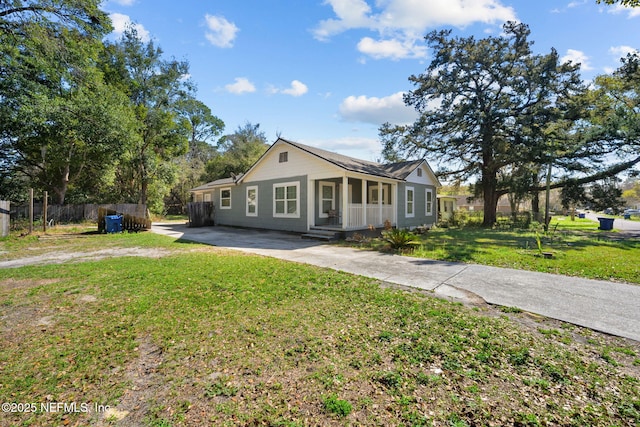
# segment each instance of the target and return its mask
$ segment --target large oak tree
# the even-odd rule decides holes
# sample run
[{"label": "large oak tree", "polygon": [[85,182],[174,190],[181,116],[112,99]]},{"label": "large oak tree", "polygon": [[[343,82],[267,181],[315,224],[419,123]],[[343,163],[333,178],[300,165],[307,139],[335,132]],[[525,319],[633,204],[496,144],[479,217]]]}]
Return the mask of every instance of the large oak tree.
[{"label": "large oak tree", "polygon": [[69,189],[76,183],[80,193],[91,192],[90,184],[97,185],[109,169],[108,156],[117,154],[118,143],[129,136],[126,100],[104,86],[102,76],[95,66],[97,55],[102,47],[101,38],[112,29],[107,14],[99,10],[99,0],[74,1],[70,0],[14,0],[0,2],[0,153],[3,159],[0,165],[5,180],[14,183],[27,182],[32,186],[55,193],[57,203],[64,203]]},{"label": "large oak tree", "polygon": [[[561,64],[556,50],[544,55],[532,54],[529,28],[525,24],[506,23],[503,36],[480,39],[451,37],[451,31],[432,32],[425,37],[433,52],[433,60],[423,74],[409,77],[416,88],[405,95],[405,103],[415,108],[421,115],[414,124],[407,126],[383,125],[380,132],[385,147],[383,153],[386,157],[427,157],[440,166],[439,174],[461,181],[477,179],[476,189],[484,201],[484,225],[491,226],[496,220],[497,199],[517,184],[521,187],[527,184],[518,181],[526,171],[531,176],[529,165],[547,164],[551,145],[558,145],[557,138],[549,138],[549,124],[554,123],[571,113],[572,105],[568,100],[583,90],[577,65]],[[563,151],[572,151],[574,147],[565,147]]]}]

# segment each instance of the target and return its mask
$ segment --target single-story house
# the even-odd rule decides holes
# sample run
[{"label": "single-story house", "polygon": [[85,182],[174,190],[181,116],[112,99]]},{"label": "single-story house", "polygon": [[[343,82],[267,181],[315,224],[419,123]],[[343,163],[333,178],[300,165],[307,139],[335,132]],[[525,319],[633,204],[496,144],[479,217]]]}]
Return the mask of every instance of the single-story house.
[{"label": "single-story house", "polygon": [[250,169],[243,174],[213,181],[192,189],[195,202],[213,202],[215,209],[215,224],[222,225],[269,229],[304,233],[314,229],[328,229],[342,231],[362,230],[374,227],[382,227],[386,221],[399,228],[411,228],[424,225],[431,226],[437,222],[437,189],[441,185],[426,160],[420,160],[389,164],[381,164],[354,158],[279,138]]}]

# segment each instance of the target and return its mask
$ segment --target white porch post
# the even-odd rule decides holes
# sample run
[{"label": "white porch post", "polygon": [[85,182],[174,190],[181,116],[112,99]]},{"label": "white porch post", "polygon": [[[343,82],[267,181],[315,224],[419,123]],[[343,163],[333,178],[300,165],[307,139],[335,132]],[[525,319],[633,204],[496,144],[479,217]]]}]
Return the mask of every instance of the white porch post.
[{"label": "white porch post", "polygon": [[393,208],[393,225],[397,227],[398,203],[398,185],[399,184],[396,183],[392,184],[392,200],[391,200]]},{"label": "white porch post", "polygon": [[342,229],[347,229],[349,222],[349,214],[348,191],[348,178],[345,172],[342,179],[342,212],[343,210],[342,217]]},{"label": "white porch post", "polygon": [[377,183],[378,195],[378,209],[379,213],[378,214],[378,218],[379,224],[383,224],[383,206],[382,201],[383,203],[382,196],[383,198],[382,182],[378,181]]},{"label": "white porch post", "polygon": [[315,200],[316,196],[315,191],[315,181],[312,179],[308,179],[307,188],[307,230],[311,230],[311,227],[315,226]]},{"label": "white porch post", "polygon": [[365,179],[361,179],[361,200],[363,209],[362,210],[363,214],[362,215],[362,222],[364,222],[360,225],[367,226],[367,221],[367,205],[368,199],[367,201],[368,193],[367,182]]}]

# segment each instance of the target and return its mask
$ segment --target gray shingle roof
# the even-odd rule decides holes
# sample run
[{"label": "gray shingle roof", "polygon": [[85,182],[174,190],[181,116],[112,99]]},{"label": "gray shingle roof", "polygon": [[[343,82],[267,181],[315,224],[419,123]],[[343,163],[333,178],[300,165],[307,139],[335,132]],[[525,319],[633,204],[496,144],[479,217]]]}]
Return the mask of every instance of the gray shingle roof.
[{"label": "gray shingle roof", "polygon": [[209,189],[217,186],[226,185],[230,185],[235,183],[237,178],[235,179],[231,177],[227,178],[224,178],[220,179],[201,185],[190,190],[191,191],[201,191]]},{"label": "gray shingle roof", "polygon": [[[281,141],[348,171],[352,172],[361,173],[374,176],[399,180],[404,180],[425,160],[418,160],[387,164],[383,164],[359,159],[343,155],[333,152],[279,138],[272,146]],[[204,184],[198,187],[192,189],[189,191],[201,191],[224,185],[230,185],[241,181],[245,174],[232,178],[225,178]],[[254,168],[266,154],[266,152],[250,169]]]},{"label": "gray shingle roof", "polygon": [[387,164],[382,164],[354,158],[314,147],[309,146],[280,138],[280,140],[322,159],[327,161],[348,171],[362,173],[382,177],[403,180],[425,160],[418,160]]}]

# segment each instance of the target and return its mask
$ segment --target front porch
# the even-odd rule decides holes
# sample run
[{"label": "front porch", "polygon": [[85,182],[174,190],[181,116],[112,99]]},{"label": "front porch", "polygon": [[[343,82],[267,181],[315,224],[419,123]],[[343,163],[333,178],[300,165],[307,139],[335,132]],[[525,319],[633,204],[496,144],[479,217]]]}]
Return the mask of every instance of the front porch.
[{"label": "front porch", "polygon": [[371,228],[382,228],[387,221],[395,227],[397,220],[397,183],[379,180],[374,181],[364,178],[349,176],[339,178],[317,179],[310,182],[315,194],[313,201],[313,216],[312,227],[319,227],[342,231],[361,230]]}]

